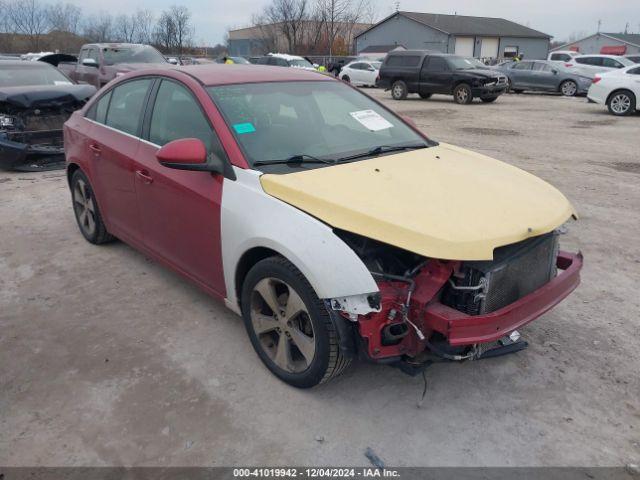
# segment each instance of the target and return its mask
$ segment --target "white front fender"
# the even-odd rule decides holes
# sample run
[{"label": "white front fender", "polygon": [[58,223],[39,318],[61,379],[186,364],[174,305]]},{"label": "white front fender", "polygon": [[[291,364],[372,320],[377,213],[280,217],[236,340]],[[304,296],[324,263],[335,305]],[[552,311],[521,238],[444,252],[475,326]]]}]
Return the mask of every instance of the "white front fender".
[{"label": "white front fender", "polygon": [[[260,172],[233,167],[238,178],[234,181],[224,179],[221,212],[222,257],[228,306],[239,312],[239,300],[235,289],[238,263],[245,253],[254,247],[264,247],[274,250],[286,258],[298,268],[311,284],[320,299],[342,298],[378,292],[377,284],[364,264],[351,248],[335,234],[330,227],[311,216],[265,193],[260,184]],[[364,306],[360,304],[358,313],[364,312]]]}]

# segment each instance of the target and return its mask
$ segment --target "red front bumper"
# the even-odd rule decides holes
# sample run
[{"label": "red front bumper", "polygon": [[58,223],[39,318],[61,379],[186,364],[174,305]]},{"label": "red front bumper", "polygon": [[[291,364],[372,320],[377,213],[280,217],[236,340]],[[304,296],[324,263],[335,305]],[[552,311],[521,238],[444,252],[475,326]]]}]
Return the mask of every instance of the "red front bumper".
[{"label": "red front bumper", "polygon": [[484,315],[470,316],[435,301],[428,304],[424,317],[424,326],[443,334],[452,346],[491,342],[494,341],[532,321],[554,307],[574,290],[580,284],[580,272],[583,262],[581,253],[573,254],[566,252],[559,252],[557,263],[559,271],[558,275],[544,286],[499,310]]}]

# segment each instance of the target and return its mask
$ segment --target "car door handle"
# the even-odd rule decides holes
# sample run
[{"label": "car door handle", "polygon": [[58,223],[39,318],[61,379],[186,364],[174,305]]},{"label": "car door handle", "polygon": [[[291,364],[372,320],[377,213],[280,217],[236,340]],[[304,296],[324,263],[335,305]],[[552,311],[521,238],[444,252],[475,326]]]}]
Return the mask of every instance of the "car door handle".
[{"label": "car door handle", "polygon": [[99,145],[92,143],[90,144],[89,145],[89,149],[93,151],[96,156],[100,155],[102,151]]},{"label": "car door handle", "polygon": [[150,184],[153,183],[153,178],[145,171],[137,170],[135,173],[142,182],[146,184]]}]

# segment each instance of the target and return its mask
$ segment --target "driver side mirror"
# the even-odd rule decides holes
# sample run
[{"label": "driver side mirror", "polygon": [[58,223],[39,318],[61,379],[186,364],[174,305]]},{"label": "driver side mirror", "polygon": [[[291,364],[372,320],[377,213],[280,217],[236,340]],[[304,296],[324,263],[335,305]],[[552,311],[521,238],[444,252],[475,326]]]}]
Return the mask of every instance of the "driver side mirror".
[{"label": "driver side mirror", "polygon": [[98,62],[95,59],[91,58],[86,58],[82,60],[82,65],[90,67],[98,68],[99,66]]},{"label": "driver side mirror", "polygon": [[185,138],[172,141],[166,144],[157,151],[156,156],[159,163],[165,167],[182,170],[199,171],[205,171],[222,174],[224,173],[224,161],[217,156],[212,154],[208,159],[205,144],[201,140],[194,138]]}]

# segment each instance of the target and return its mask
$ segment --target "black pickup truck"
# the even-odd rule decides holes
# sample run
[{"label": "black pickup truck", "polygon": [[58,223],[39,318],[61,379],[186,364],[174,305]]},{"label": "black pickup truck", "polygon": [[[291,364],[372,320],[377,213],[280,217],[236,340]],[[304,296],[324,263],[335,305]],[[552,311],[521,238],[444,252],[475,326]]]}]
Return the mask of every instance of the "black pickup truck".
[{"label": "black pickup truck", "polygon": [[391,91],[393,98],[397,100],[405,99],[408,93],[417,93],[423,98],[429,98],[433,94],[453,95],[455,102],[461,104],[470,104],[474,98],[479,98],[484,102],[492,102],[508,89],[507,77],[499,72],[488,69],[481,69],[469,59],[455,55],[413,50],[395,51],[388,54],[380,70],[380,76],[377,86]]}]

